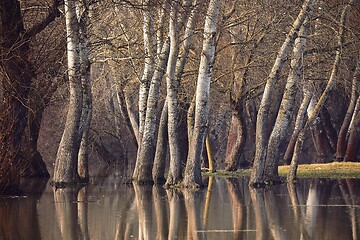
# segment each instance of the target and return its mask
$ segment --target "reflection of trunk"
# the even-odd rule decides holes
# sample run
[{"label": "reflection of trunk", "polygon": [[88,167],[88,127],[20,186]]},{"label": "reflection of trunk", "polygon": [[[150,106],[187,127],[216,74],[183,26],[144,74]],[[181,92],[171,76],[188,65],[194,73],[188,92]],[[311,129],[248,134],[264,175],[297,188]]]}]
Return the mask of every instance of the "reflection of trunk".
[{"label": "reflection of trunk", "polygon": [[195,195],[197,193],[187,189],[183,189],[183,193],[185,201],[185,206],[187,214],[187,239],[197,240],[203,238],[201,237],[202,233],[198,230],[201,230],[200,224],[200,208],[199,203],[200,205],[200,201],[197,196],[196,198]]},{"label": "reflection of trunk", "polygon": [[279,225],[280,223],[280,219],[279,212],[277,204],[278,204],[275,199],[275,194],[274,189],[271,189],[265,193],[265,204],[266,212],[269,223],[269,228],[271,233],[273,237],[273,239],[277,240],[286,239],[286,236],[284,236],[284,232],[281,230]]},{"label": "reflection of trunk", "polygon": [[313,182],[310,187],[306,204],[307,208],[306,207],[305,226],[308,236],[310,236],[310,239],[313,239],[315,231],[317,215],[318,215],[319,205],[319,194],[318,189],[316,185],[317,184]]},{"label": "reflection of trunk", "polygon": [[142,239],[147,240],[152,239],[151,230],[152,205],[151,196],[152,198],[151,188],[148,187],[150,186],[142,186],[135,184],[133,184],[134,189],[135,193],[135,198],[137,202],[138,213],[139,223],[139,233],[142,233],[141,234],[138,239]]},{"label": "reflection of trunk", "polygon": [[[288,182],[295,181],[296,177],[296,173],[299,161],[300,155],[299,157],[305,138],[305,134],[307,130],[317,121],[318,115],[326,101],[335,83],[336,78],[340,63],[341,55],[342,53],[341,48],[336,50],[336,54],[333,65],[331,73],[325,89],[322,94],[314,109],[311,115],[308,119],[304,127],[299,134],[299,136],[296,142],[293,156],[291,164],[289,170],[287,178]],[[347,15],[354,1],[355,0],[351,0],[344,8],[341,15],[339,31],[338,36],[338,45],[342,45],[344,41],[345,24],[347,17]]]},{"label": "reflection of trunk", "polygon": [[165,101],[163,107],[160,119],[158,134],[156,145],[156,148],[154,160],[154,165],[152,170],[153,180],[156,183],[165,183],[166,180],[164,176],[166,164],[166,158],[168,146],[168,131],[167,133],[168,125],[168,110],[167,101]]},{"label": "reflection of trunk", "polygon": [[184,175],[183,185],[187,187],[198,187],[202,185],[201,170],[201,156],[208,126],[209,99],[210,91],[210,85],[212,69],[215,59],[216,34],[217,20],[219,13],[221,4],[221,0],[210,0],[207,15],[205,20],[204,33],[203,46],[200,63],[196,90],[195,113],[195,120],[193,132],[190,138],[189,151],[186,167]]},{"label": "reflection of trunk", "polygon": [[80,233],[80,227],[78,221],[77,196],[79,190],[68,188],[63,189],[59,188],[60,189],[54,189],[54,197],[56,213],[62,238],[65,239],[79,239],[82,237]]},{"label": "reflection of trunk", "polygon": [[304,222],[302,218],[304,215],[305,217],[305,212],[300,209],[299,205],[303,205],[303,203],[299,201],[298,194],[297,195],[296,185],[292,184],[288,184],[287,186],[291,203],[291,205],[293,209],[295,221],[296,224],[299,225],[299,234],[302,240],[303,239],[312,239],[307,235],[303,235],[307,233],[306,232],[304,226]]},{"label": "reflection of trunk", "polygon": [[257,117],[256,128],[256,149],[252,172],[250,180],[250,185],[257,186],[264,184],[264,172],[266,155],[267,153],[269,121],[268,120],[270,116],[269,114],[271,103],[271,98],[273,94],[283,66],[287,58],[287,56],[296,37],[299,30],[307,16],[312,7],[313,1],[311,0],[306,0],[303,4],[302,8],[293,24],[291,29],[288,34],[279,51],[276,59],[272,69],[268,77],[259,109]]},{"label": "reflection of trunk", "polygon": [[265,209],[264,194],[264,193],[263,189],[258,189],[250,188],[249,191],[250,191],[250,195],[253,207],[255,216],[256,234],[256,239],[259,240],[263,240],[268,239],[268,237],[265,231],[265,227],[267,226],[267,217]]},{"label": "reflection of trunk", "polygon": [[24,193],[31,194],[25,197],[0,197],[0,239],[23,239],[27,240],[38,239],[42,239],[41,234],[39,223],[39,219],[37,209],[38,202],[46,186],[47,181],[35,181],[31,180],[26,182],[30,186],[21,186]]},{"label": "reflection of trunk", "polygon": [[180,215],[180,200],[178,194],[174,189],[169,189],[171,190],[167,190],[166,189],[168,198],[170,211],[169,226],[168,239],[175,239],[176,236],[179,236]]},{"label": "reflection of trunk", "polygon": [[357,61],[357,65],[352,81],[352,89],[350,101],[347,111],[340,130],[339,132],[337,146],[336,153],[336,157],[338,161],[342,161],[345,155],[346,150],[347,134],[350,123],[355,107],[358,96],[357,90],[358,82],[360,82],[360,56]]},{"label": "reflection of trunk", "polygon": [[358,230],[359,228],[358,215],[356,214],[357,210],[354,206],[358,205],[355,199],[356,199],[357,194],[355,186],[356,186],[356,180],[352,179],[348,179],[346,180],[338,180],[338,181],[343,198],[347,206],[350,217],[352,232],[352,239],[359,239],[358,234],[359,236]]},{"label": "reflection of trunk", "polygon": [[208,218],[210,205],[211,197],[212,188],[214,179],[214,177],[212,176],[209,177],[208,187],[207,189],[205,202],[203,214],[203,226],[205,230],[207,227]]},{"label": "reflection of trunk", "polygon": [[[159,240],[163,240],[168,239],[168,233],[167,231],[168,227],[167,214],[167,210],[166,205],[163,200],[166,196],[166,191],[165,193],[164,188],[154,185],[152,189],[153,195],[154,206],[155,210],[156,222],[157,230],[155,239]],[[173,239],[174,238],[169,238],[169,239]]]},{"label": "reflection of trunk", "polygon": [[83,240],[87,240],[90,239],[89,233],[88,222],[88,203],[87,188],[85,187],[79,191],[77,198],[78,206],[78,220],[81,232],[82,238]]},{"label": "reflection of trunk", "polygon": [[128,217],[128,213],[134,212],[133,208],[136,204],[133,203],[137,200],[135,199],[134,198],[134,192],[132,188],[128,188],[126,192],[126,197],[125,201],[123,200],[119,200],[124,197],[122,192],[117,193],[116,198],[115,200],[117,205],[118,205],[117,210],[119,212],[119,216],[116,220],[116,228],[115,235],[114,239],[117,240],[130,239],[130,237],[126,235],[129,234],[129,228],[128,224],[132,221],[127,221]]},{"label": "reflection of trunk", "polygon": [[233,239],[244,239],[245,237],[244,233],[241,230],[245,228],[245,220],[246,222],[245,215],[246,211],[244,211],[245,209],[244,197],[241,193],[241,191],[238,180],[230,179],[226,179],[227,187],[230,200],[231,209],[234,235]]}]

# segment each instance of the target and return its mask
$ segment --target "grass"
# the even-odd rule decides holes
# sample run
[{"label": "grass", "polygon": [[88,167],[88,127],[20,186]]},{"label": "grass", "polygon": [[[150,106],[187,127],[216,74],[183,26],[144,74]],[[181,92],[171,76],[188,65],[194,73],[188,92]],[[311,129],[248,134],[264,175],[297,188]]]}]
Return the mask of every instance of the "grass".
[{"label": "grass", "polygon": [[[333,162],[335,163],[313,164],[300,164],[297,171],[297,177],[300,178],[340,178],[360,178],[360,163],[356,162]],[[218,171],[213,173],[205,173],[205,175],[213,176],[230,177],[234,178],[235,177],[249,176],[251,172],[251,168],[239,171],[233,172],[222,171]],[[288,172],[289,166],[279,166],[279,176],[286,176]]]}]

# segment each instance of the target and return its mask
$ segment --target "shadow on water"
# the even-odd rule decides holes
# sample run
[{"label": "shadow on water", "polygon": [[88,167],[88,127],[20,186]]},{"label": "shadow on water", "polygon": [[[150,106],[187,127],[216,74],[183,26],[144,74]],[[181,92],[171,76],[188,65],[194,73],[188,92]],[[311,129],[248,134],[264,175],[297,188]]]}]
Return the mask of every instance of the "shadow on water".
[{"label": "shadow on water", "polygon": [[29,182],[25,196],[0,196],[0,239],[140,239],[144,240],[157,239],[270,239],[359,239],[360,221],[360,204],[359,180],[354,179],[340,180],[303,180],[297,185],[281,185],[268,189],[249,189],[247,179],[225,179],[207,178],[208,188],[196,192],[185,189],[165,189],[159,186],[124,185],[117,176],[93,179],[90,185],[80,188],[55,190],[45,183]]}]

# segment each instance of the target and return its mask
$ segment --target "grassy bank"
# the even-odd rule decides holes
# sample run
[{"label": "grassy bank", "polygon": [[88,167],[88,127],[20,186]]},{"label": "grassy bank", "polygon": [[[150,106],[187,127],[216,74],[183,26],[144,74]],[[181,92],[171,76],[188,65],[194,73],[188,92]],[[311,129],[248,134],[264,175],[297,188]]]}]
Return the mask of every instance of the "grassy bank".
[{"label": "grassy bank", "polygon": [[[297,175],[300,178],[360,178],[360,163],[354,162],[333,162],[335,163],[317,164],[303,164],[299,165]],[[247,176],[251,174],[251,169],[246,169],[241,171],[233,172],[220,171],[213,173],[205,173],[210,175],[226,177],[236,177]],[[279,166],[279,175],[286,176],[289,168],[289,166]]]}]

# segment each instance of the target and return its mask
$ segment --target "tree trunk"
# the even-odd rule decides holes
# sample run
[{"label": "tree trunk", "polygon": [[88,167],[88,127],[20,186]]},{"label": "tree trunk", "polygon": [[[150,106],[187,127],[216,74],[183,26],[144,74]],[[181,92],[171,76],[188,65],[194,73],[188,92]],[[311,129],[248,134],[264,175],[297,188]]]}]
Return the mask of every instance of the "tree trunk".
[{"label": "tree trunk", "polygon": [[280,147],[286,135],[290,121],[292,111],[293,111],[298,85],[301,80],[302,68],[302,61],[308,33],[309,24],[308,20],[311,14],[309,13],[299,31],[299,35],[296,39],[294,44],[293,55],[291,60],[290,69],[285,88],[279,111],[277,115],[276,121],[270,136],[267,151],[265,167],[265,183],[270,184],[276,183],[281,181],[278,174],[278,168],[280,157]]},{"label": "tree trunk", "polygon": [[196,93],[195,114],[195,120],[194,127],[189,146],[189,152],[185,171],[184,175],[183,186],[192,188],[193,187],[198,187],[202,185],[201,170],[201,154],[203,150],[204,142],[207,131],[209,104],[210,85],[212,69],[215,55],[216,37],[216,31],[217,19],[219,14],[221,2],[220,0],[211,0],[208,9],[205,21],[203,45],[199,69]]},{"label": "tree trunk", "polygon": [[[327,85],[315,107],[315,108],[311,115],[307,121],[303,129],[302,129],[296,142],[293,156],[289,170],[287,178],[287,182],[292,182],[296,180],[296,173],[299,161],[299,157],[303,144],[305,137],[306,132],[315,122],[321,109],[325,103],[332,88],[335,83],[336,78],[340,63],[342,49],[340,48],[336,50],[336,54],[333,65],[331,73]],[[341,15],[339,31],[338,36],[338,45],[342,46],[344,39],[345,24],[348,13],[354,1],[355,0],[351,0],[344,8]]]},{"label": "tree trunk", "polygon": [[271,97],[274,91],[275,87],[283,66],[286,60],[288,54],[300,28],[302,26],[305,19],[308,15],[312,8],[313,0],[305,0],[301,10],[293,24],[291,29],[287,35],[287,36],[279,51],[276,59],[272,69],[268,77],[259,109],[257,117],[256,128],[256,149],[254,162],[249,184],[253,186],[260,186],[264,184],[264,172],[268,141],[268,125],[269,113],[271,101]]},{"label": "tree trunk", "polygon": [[160,121],[157,140],[156,145],[156,149],[154,161],[154,165],[152,171],[153,181],[156,183],[164,184],[166,180],[164,176],[166,164],[166,158],[168,146],[168,110],[167,101],[165,101],[162,111]]},{"label": "tree trunk", "polygon": [[354,111],[354,115],[352,123],[349,128],[349,136],[346,150],[344,158],[344,161],[356,161],[357,159],[357,154],[359,151],[359,144],[360,124],[360,108],[359,110],[360,97],[358,97],[357,104],[357,111]]},{"label": "tree trunk", "polygon": [[171,4],[170,23],[169,30],[170,46],[170,50],[168,63],[167,68],[167,92],[168,118],[168,136],[170,155],[170,159],[169,170],[165,186],[169,186],[174,185],[180,182],[181,178],[181,168],[179,143],[178,126],[179,119],[178,118],[178,104],[177,100],[178,96],[179,81],[176,78],[176,61],[178,57],[179,49],[179,43],[178,24],[177,20],[178,16],[178,6],[176,2],[172,2]]},{"label": "tree trunk", "polygon": [[233,112],[232,119],[231,127],[229,133],[228,145],[229,144],[231,145],[230,142],[233,137],[231,134],[234,134],[234,140],[232,146],[227,146],[227,150],[230,149],[226,156],[226,161],[227,167],[226,165],[225,171],[235,171],[238,169],[239,163],[239,158],[245,146],[245,141],[247,133],[246,129],[245,128],[245,122],[242,116],[241,117],[239,111],[235,111],[237,112]]},{"label": "tree trunk", "polygon": [[357,65],[352,81],[352,88],[350,102],[344,119],[340,130],[338,135],[338,139],[336,151],[336,158],[338,161],[342,161],[345,155],[346,150],[347,134],[350,123],[355,107],[358,96],[357,89],[358,91],[358,82],[360,82],[360,59],[359,57],[357,61]]},{"label": "tree trunk", "polygon": [[284,155],[284,163],[289,164],[291,163],[291,161],[293,154],[296,141],[305,121],[305,115],[309,104],[312,97],[312,93],[310,92],[309,87],[305,87],[303,99],[298,110],[298,111],[295,123],[294,130],[291,137]]},{"label": "tree trunk", "polygon": [[68,107],[68,111],[64,130],[58,150],[55,165],[53,180],[53,184],[56,186],[60,186],[77,183],[80,179],[78,172],[78,154],[80,145],[81,137],[79,133],[80,122],[82,111],[83,96],[82,95],[82,87],[80,71],[79,40],[79,27],[76,15],[76,6],[74,0],[65,0],[65,12],[66,18],[67,40],[68,68],[69,88],[70,94]]},{"label": "tree trunk", "polygon": [[153,182],[152,175],[152,170],[154,158],[155,150],[155,146],[156,120],[157,115],[156,113],[159,93],[161,80],[162,80],[166,66],[169,53],[169,43],[167,40],[164,44],[162,53],[159,58],[151,83],[149,91],[147,104],[146,109],[146,116],[145,121],[144,128],[141,139],[141,144],[139,148],[135,167],[133,176],[133,180],[137,181],[140,183],[149,183]]},{"label": "tree trunk", "polygon": [[80,70],[82,86],[82,93],[83,97],[82,102],[82,110],[80,124],[79,128],[79,133],[81,137],[81,141],[78,156],[78,172],[83,181],[88,182],[89,178],[88,160],[89,150],[89,134],[92,115],[92,94],[91,87],[90,64],[89,56],[88,35],[87,29],[89,22],[89,0],[84,0],[79,6],[78,12],[79,14],[78,18],[79,22],[79,36],[80,64],[81,68]]},{"label": "tree trunk", "polygon": [[[151,79],[153,78],[155,61],[154,51],[154,47],[156,46],[154,35],[154,17],[152,13],[151,14],[150,0],[146,0],[144,3],[143,20],[143,36],[145,57],[143,74],[140,81],[139,96],[139,127],[138,150],[138,156],[141,150],[142,144],[142,138],[144,130],[147,107],[147,104]],[[139,170],[140,166],[138,166],[139,162],[136,160],[133,177],[139,174],[137,171]]]}]

